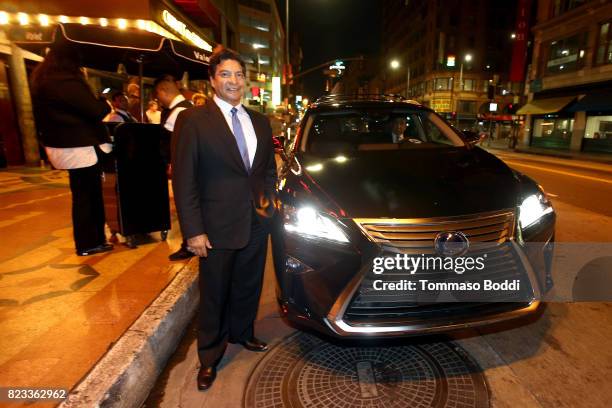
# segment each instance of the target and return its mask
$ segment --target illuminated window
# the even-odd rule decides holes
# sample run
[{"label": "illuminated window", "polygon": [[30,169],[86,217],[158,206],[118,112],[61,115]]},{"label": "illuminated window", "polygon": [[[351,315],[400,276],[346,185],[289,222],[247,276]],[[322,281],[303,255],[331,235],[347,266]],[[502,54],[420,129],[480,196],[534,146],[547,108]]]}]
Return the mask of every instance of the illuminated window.
[{"label": "illuminated window", "polygon": [[599,30],[598,43],[595,61],[596,65],[608,64],[612,63],[612,36],[610,32],[610,22],[607,22],[600,25]]},{"label": "illuminated window", "polygon": [[436,78],[434,81],[434,90],[449,90],[450,88],[450,83],[451,79],[449,78]]},{"label": "illuminated window", "polygon": [[583,67],[585,58],[585,51],[587,44],[587,33],[582,33],[560,40],[552,41],[549,46],[549,55],[546,64],[546,72],[551,74],[556,73],[572,72]]}]

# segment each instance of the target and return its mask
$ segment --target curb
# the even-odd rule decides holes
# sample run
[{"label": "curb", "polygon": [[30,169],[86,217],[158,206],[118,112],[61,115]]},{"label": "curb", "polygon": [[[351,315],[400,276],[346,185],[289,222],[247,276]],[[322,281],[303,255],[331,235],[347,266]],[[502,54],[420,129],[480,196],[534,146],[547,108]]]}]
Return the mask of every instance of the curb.
[{"label": "curb", "polygon": [[177,274],[172,281],[97,363],[87,375],[70,393],[68,397],[58,408],[92,407],[137,408],[143,404],[170,356],[175,350],[183,335],[184,331],[195,314],[199,300],[198,275],[198,258],[192,258]]}]

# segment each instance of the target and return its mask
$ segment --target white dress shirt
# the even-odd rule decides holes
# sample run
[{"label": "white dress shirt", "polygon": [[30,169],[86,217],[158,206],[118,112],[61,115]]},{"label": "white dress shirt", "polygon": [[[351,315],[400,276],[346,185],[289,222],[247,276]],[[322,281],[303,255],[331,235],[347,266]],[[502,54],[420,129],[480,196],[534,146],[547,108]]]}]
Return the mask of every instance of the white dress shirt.
[{"label": "white dress shirt", "polygon": [[155,124],[159,124],[161,121],[161,111],[157,110],[155,111],[147,110],[145,113],[148,119],[149,123]]},{"label": "white dress shirt", "polygon": [[121,123],[125,122],[125,121],[124,117],[128,117],[132,118],[135,122],[139,121],[130,113],[126,111],[119,109],[115,109],[108,115],[102,120],[105,122],[116,122]]},{"label": "white dress shirt", "polygon": [[[251,119],[249,115],[241,104],[235,106],[237,109],[237,115],[241,125],[247,146],[249,161],[252,166],[257,146],[257,138]],[[220,109],[227,123],[229,128],[233,134],[232,116],[231,109],[235,107],[215,95],[213,99],[214,101]]]},{"label": "white dress shirt", "polygon": [[[98,161],[94,147],[90,146],[67,148],[57,148],[44,146],[50,163],[57,169],[61,169],[65,170],[70,169],[76,169],[89,167],[95,165]],[[99,145],[99,148],[106,153],[109,153],[112,149],[112,145],[108,143]]]},{"label": "white dress shirt", "polygon": [[[176,120],[180,112],[186,109],[185,107],[177,107],[168,117],[164,124],[164,128],[169,131],[173,132]],[[172,109],[178,104],[186,99],[183,95],[179,94],[172,100],[168,108],[168,109]]]}]

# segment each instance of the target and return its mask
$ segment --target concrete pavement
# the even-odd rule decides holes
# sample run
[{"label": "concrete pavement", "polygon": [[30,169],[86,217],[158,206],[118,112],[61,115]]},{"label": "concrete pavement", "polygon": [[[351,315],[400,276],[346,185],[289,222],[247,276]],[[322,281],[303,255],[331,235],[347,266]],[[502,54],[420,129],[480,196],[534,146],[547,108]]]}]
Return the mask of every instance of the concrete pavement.
[{"label": "concrete pavement", "polygon": [[[112,252],[86,257],[75,256],[71,233],[70,194],[66,172],[35,168],[13,168],[0,170],[0,304],[0,387],[41,387],[71,389],[84,377],[178,274],[185,263],[170,263],[166,257],[180,245],[175,219],[167,241],[162,243],[158,233],[153,234],[136,249],[131,250],[119,243]],[[36,406],[54,406],[58,403],[36,404]],[[0,402],[0,406],[20,406],[13,404]]]}]

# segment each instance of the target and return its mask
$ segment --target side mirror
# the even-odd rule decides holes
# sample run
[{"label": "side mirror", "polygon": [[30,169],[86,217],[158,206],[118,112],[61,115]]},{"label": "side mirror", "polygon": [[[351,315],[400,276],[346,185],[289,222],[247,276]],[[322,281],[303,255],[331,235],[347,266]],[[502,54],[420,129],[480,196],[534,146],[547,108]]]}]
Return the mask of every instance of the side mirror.
[{"label": "side mirror", "polygon": [[473,146],[481,142],[483,138],[481,134],[480,133],[468,130],[463,130],[462,132],[464,136],[467,143]]}]

